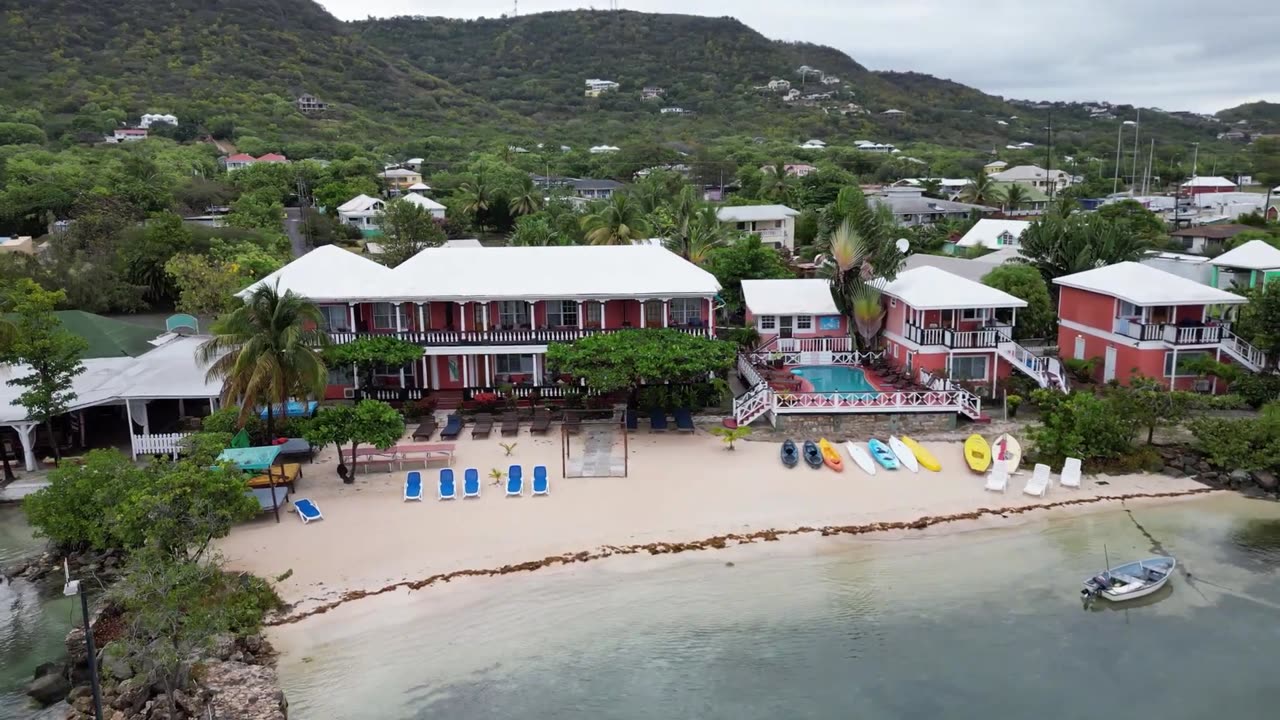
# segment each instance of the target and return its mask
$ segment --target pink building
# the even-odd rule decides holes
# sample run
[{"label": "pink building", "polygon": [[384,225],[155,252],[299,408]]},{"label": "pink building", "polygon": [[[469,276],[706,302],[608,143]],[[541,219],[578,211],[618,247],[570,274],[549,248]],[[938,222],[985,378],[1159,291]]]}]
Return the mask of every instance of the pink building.
[{"label": "pink building", "polygon": [[775,348],[781,351],[852,351],[849,321],[839,311],[832,297],[828,281],[821,279],[768,279],[741,281],[746,310],[746,326],[755,328],[761,336],[760,348]]},{"label": "pink building", "polygon": [[1230,332],[1230,324],[1221,320],[1227,307],[1246,303],[1246,298],[1135,262],[1123,262],[1054,279],[1059,288],[1059,346],[1062,356],[1081,359],[1099,358],[1098,379],[1104,382],[1115,380],[1125,384],[1133,373],[1158,379],[1177,390],[1215,390],[1212,381],[1178,369],[1188,358],[1209,356],[1224,362],[1235,362],[1255,372],[1265,364],[1262,353]]}]

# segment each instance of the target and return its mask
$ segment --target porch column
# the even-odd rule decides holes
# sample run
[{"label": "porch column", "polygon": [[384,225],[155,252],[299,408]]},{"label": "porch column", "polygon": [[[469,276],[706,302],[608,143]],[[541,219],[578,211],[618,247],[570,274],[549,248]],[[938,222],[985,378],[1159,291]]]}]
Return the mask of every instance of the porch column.
[{"label": "porch column", "polygon": [[[404,327],[404,308],[403,303],[395,303],[395,319],[397,335],[398,339],[403,339]],[[405,387],[405,377],[404,366],[402,365],[399,370],[399,382],[402,389]]]},{"label": "porch column", "polygon": [[531,329],[537,329],[536,308],[536,303],[533,301],[527,301],[529,306],[529,324]]},{"label": "porch column", "polygon": [[1012,308],[1011,331],[1010,335],[1012,339],[1012,327],[1016,327],[1016,323],[1017,307]]},{"label": "porch column", "polygon": [[707,305],[708,309],[706,325],[711,337],[715,337],[715,313],[714,298],[707,298]]},{"label": "porch column", "polygon": [[491,360],[491,354],[484,354],[484,369],[486,380],[486,384],[492,386],[496,387],[495,379],[492,373]]},{"label": "porch column", "polygon": [[356,303],[353,302],[349,304],[350,331],[354,333],[356,330],[356,319],[357,315],[356,310]]},{"label": "porch column", "polygon": [[461,355],[462,361],[462,375],[463,387],[466,388],[471,386],[469,367],[469,355],[465,354]]},{"label": "porch column", "polygon": [[482,303],[483,309],[483,325],[482,327],[483,331],[488,332],[490,328],[489,324],[490,322],[490,304],[487,300]]},{"label": "porch column", "polygon": [[210,411],[212,412],[217,410],[218,400],[217,396],[208,398],[210,405]]},{"label": "porch column", "polygon": [[637,301],[639,304],[639,318],[640,322],[639,327],[643,330],[646,326],[645,322],[647,313],[647,301],[640,300],[642,301]]},{"label": "porch column", "polygon": [[458,309],[459,318],[458,329],[461,333],[466,331],[466,303],[461,301],[457,301]]},{"label": "porch column", "polygon": [[[17,432],[24,455],[24,467],[29,472],[36,470],[36,460],[33,449],[33,433],[38,424],[34,422],[20,422],[9,425]],[[132,443],[132,430],[131,432],[131,445]]]},{"label": "porch column", "polygon": [[427,303],[419,302],[417,304],[418,326],[419,332],[427,330],[426,319],[426,312],[423,310]]},{"label": "porch column", "polygon": [[607,308],[608,300],[600,300],[601,316],[600,329],[603,330],[607,329]]},{"label": "porch column", "polygon": [[578,330],[584,330],[584,304],[582,300],[577,300],[577,310]]},{"label": "porch column", "polygon": [[662,318],[663,324],[663,328],[669,327],[669,309],[670,299],[662,299],[662,309],[663,313]]},{"label": "porch column", "polygon": [[[1217,389],[1217,379],[1216,375],[1212,377],[1211,383],[1211,388],[1212,394],[1216,395]],[[1221,362],[1221,344],[1215,350],[1215,361]]]},{"label": "porch column", "polygon": [[1171,391],[1176,389],[1177,367],[1178,358],[1177,353],[1177,346],[1174,344],[1172,351],[1172,359],[1170,373],[1169,387]]},{"label": "porch column", "polygon": [[542,379],[542,369],[539,362],[540,354],[535,353],[532,355],[533,361],[533,383],[535,387],[540,387]]},{"label": "porch column", "polygon": [[999,358],[997,351],[992,351],[991,378],[991,396],[993,400],[996,398],[996,392],[998,372]]},{"label": "porch column", "polygon": [[[177,400],[179,417],[182,418],[186,416],[185,407],[185,403],[184,399],[180,398]],[[81,412],[81,425],[82,445],[83,443],[83,412]]]},{"label": "porch column", "polygon": [[[125,403],[127,419],[127,427],[130,435],[131,451],[131,457],[136,460],[137,454],[131,403],[126,398]],[[29,467],[28,470],[33,470],[35,467]],[[27,445],[24,442],[24,451]]]}]

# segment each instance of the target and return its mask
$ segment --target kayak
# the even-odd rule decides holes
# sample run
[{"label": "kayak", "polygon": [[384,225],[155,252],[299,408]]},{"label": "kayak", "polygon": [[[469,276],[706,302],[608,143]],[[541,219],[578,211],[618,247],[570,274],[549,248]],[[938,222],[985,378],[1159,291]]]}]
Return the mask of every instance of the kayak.
[{"label": "kayak", "polygon": [[876,475],[876,466],[868,452],[861,446],[851,441],[846,441],[846,449],[854,462],[858,467],[868,474],[873,476]]},{"label": "kayak", "polygon": [[822,457],[816,444],[810,440],[806,440],[803,444],[803,456],[806,463],[812,468],[816,469],[821,467],[823,463]]},{"label": "kayak", "polygon": [[999,436],[992,445],[993,459],[997,462],[1003,462],[1006,467],[1008,474],[1012,475],[1017,471],[1022,455],[1022,449],[1017,439],[1007,433]]},{"label": "kayak", "polygon": [[787,438],[782,445],[781,450],[781,460],[785,467],[792,468],[798,464],[799,458],[799,452],[793,440]]},{"label": "kayak", "polygon": [[870,452],[877,462],[888,470],[896,470],[900,464],[889,446],[877,439],[868,440],[868,447]]},{"label": "kayak", "polygon": [[921,467],[934,472],[940,471],[941,465],[934,455],[916,441],[906,435],[899,438],[902,444],[911,450]]},{"label": "kayak", "polygon": [[981,435],[973,434],[968,437],[964,444],[964,452],[966,461],[973,472],[983,473],[990,467],[992,459],[991,454],[991,449],[988,443]]},{"label": "kayak", "polygon": [[920,465],[912,450],[907,446],[896,436],[891,435],[889,439],[889,446],[895,456],[903,466],[912,472],[918,472]]},{"label": "kayak", "polygon": [[833,470],[839,472],[843,472],[843,462],[837,450],[825,438],[821,438],[818,445],[822,455],[824,463]]}]

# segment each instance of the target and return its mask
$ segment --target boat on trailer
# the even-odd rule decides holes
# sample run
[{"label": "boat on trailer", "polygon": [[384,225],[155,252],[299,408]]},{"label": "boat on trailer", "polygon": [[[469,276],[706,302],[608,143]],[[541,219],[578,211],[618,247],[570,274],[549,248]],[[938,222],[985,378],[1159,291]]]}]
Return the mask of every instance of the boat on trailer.
[{"label": "boat on trailer", "polygon": [[1110,568],[1085,580],[1081,592],[1082,600],[1087,604],[1093,600],[1100,597],[1113,602],[1123,602],[1149,596],[1166,585],[1176,566],[1175,558],[1167,556],[1156,556]]}]

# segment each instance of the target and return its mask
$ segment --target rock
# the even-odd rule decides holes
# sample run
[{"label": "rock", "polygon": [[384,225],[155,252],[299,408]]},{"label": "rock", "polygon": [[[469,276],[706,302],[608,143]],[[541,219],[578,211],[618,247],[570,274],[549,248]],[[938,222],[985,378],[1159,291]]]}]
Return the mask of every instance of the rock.
[{"label": "rock", "polygon": [[173,695],[179,709],[189,716],[196,716],[203,711],[203,703],[198,694],[176,690]]},{"label": "rock", "polygon": [[1250,478],[1249,472],[1241,469],[1237,469],[1230,472],[1229,477],[1233,484],[1236,483],[1242,484],[1248,482]]},{"label": "rock", "polygon": [[127,652],[123,644],[117,641],[113,641],[104,647],[100,655],[100,664],[103,677],[120,681],[133,677],[134,670],[129,660]]},{"label": "rock", "polygon": [[213,717],[243,720],[286,720],[288,704],[283,692],[279,687],[275,670],[267,666],[214,661],[205,664],[202,669],[202,683],[209,695],[208,703]]},{"label": "rock", "polygon": [[123,711],[119,710],[113,710],[110,714],[106,716],[108,720],[127,720],[127,716]]},{"label": "rock", "polygon": [[263,638],[259,635],[256,634],[247,636],[242,639],[242,643],[246,651],[255,655],[260,653],[264,643]]},{"label": "rock", "polygon": [[1280,483],[1274,474],[1268,471],[1255,471],[1253,474],[1254,480],[1261,489],[1268,491],[1275,491],[1280,487]]},{"label": "rock", "polygon": [[80,713],[88,715],[93,713],[94,708],[93,701],[91,696],[78,697],[74,702],[71,703],[74,710]]},{"label": "rock", "polygon": [[66,703],[73,704],[78,699],[86,697],[92,698],[92,688],[88,685],[78,685],[69,692],[65,699]]},{"label": "rock", "polygon": [[150,696],[150,688],[145,679],[134,677],[121,682],[118,688],[118,696],[112,704],[113,708],[132,714],[136,714],[144,707]]},{"label": "rock", "polygon": [[213,636],[210,640],[208,651],[210,656],[215,659],[224,661],[229,659],[236,650],[236,641],[233,635],[223,633]]},{"label": "rock", "polygon": [[63,699],[71,689],[70,681],[59,673],[48,673],[34,679],[27,687],[26,694],[42,705],[46,706]]},{"label": "rock", "polygon": [[62,674],[63,666],[57,663],[49,662],[38,664],[34,672],[33,679],[38,679],[47,675],[54,674]]}]

